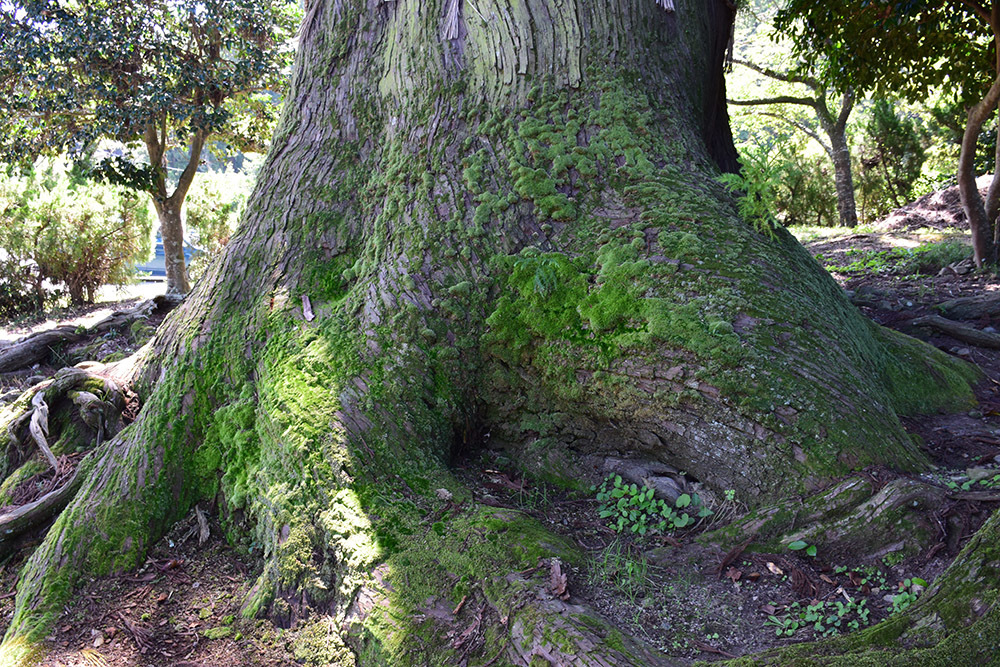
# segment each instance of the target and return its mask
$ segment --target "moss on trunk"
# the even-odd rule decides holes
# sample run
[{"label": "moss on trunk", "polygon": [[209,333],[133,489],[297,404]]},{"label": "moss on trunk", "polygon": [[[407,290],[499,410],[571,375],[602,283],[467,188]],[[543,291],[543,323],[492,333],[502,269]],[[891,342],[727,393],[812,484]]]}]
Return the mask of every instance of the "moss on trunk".
[{"label": "moss on trunk", "polygon": [[[739,218],[733,198],[715,180],[728,138],[704,114],[725,100],[716,80],[728,14],[719,3],[680,3],[671,14],[651,0],[484,0],[462,3],[457,38],[445,38],[446,1],[316,0],[305,19],[292,93],[246,218],[223,256],[161,329],[135,382],[146,403],[137,422],[90,457],[82,488],[25,567],[5,648],[12,655],[43,636],[81,575],[120,571],[140,562],[147,547],[198,500],[215,501],[232,540],[260,557],[265,567],[244,609],[288,624],[332,614],[339,630],[315,661],[399,665],[453,664],[461,653],[478,665],[492,660],[497,645],[514,665],[547,655],[557,664],[659,664],[667,660],[607,627],[592,611],[546,597],[544,562],[573,562],[579,554],[528,517],[480,506],[447,471],[456,449],[480,446],[485,433],[526,469],[578,485],[607,455],[675,464],[717,491],[733,489],[753,503],[826,485],[839,474],[876,462],[915,470],[926,462],[900,426],[898,414],[966,406],[974,371],[921,343],[881,330],[857,314],[828,274],[783,230],[764,235]],[[455,646],[454,633],[471,622],[468,613],[479,613],[495,641],[479,646]],[[472,602],[461,617],[454,609],[466,594]]]}]

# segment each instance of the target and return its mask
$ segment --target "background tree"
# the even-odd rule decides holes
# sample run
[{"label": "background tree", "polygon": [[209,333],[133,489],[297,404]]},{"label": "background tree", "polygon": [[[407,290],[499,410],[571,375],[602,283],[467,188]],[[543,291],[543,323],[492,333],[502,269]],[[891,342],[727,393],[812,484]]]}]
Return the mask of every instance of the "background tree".
[{"label": "background tree", "polygon": [[[327,664],[468,664],[513,663],[656,665],[669,661],[591,611],[543,591],[552,579],[538,558],[584,561],[585,556],[525,514],[489,506],[448,469],[453,457],[481,446],[498,448],[525,473],[576,488],[597,480],[610,460],[684,470],[710,494],[732,489],[753,506],[813,489],[872,463],[919,469],[927,459],[898,421],[900,413],[968,407],[975,374],[962,362],[863,318],[837,285],[788,233],[759,218],[747,220],[717,178],[737,165],[726,116],[722,67],[733,16],[726,1],[669,3],[650,0],[477,0],[314,0],[306,17],[289,102],[240,229],[129,375],[144,405],[136,422],[82,459],[67,504],[20,573],[15,614],[2,647],[9,659],[29,659],[81,577],[141,564],[148,546],[197,502],[213,502],[231,538],[252,545],[263,566],[243,612],[310,626],[322,639]],[[462,594],[493,642],[461,647],[446,616],[423,612],[431,595],[456,605]],[[4,467],[15,469],[20,448],[11,444]],[[30,392],[7,415],[30,408]]]},{"label": "background tree", "polygon": [[806,95],[780,95],[747,99],[730,99],[729,104],[743,106],[796,105],[811,108],[822,131],[827,137],[826,141],[808,125],[789,119],[789,123],[815,140],[823,149],[833,164],[837,199],[838,218],[840,226],[851,227],[857,226],[857,219],[851,155],[847,134],[847,124],[855,103],[855,95],[849,90],[840,95],[839,106],[835,113],[829,107],[827,86],[817,77],[803,73],[779,71],[744,60],[735,58],[734,62],[776,81],[802,86],[809,91]]},{"label": "background tree", "polygon": [[817,3],[806,0],[792,0],[776,17],[776,27],[794,41],[797,54],[811,65],[823,59],[828,83],[842,90],[891,92],[912,100],[926,97],[934,86],[945,82],[961,89],[962,99],[968,111],[956,173],[963,206],[971,227],[976,265],[996,261],[997,216],[1000,211],[1000,151],[996,154],[994,176],[985,204],[976,185],[975,156],[981,129],[996,109],[1000,96],[1000,2],[970,0],[959,2],[896,0],[873,2],[857,0]]},{"label": "background tree", "polygon": [[[148,164],[136,164],[127,156],[108,158],[96,165],[96,173],[116,182],[149,192],[158,216],[166,259],[168,290],[185,294],[189,288],[183,257],[182,208],[209,138],[240,150],[259,150],[269,136],[276,111],[270,92],[281,89],[291,55],[290,39],[297,24],[297,4],[282,1],[196,0],[145,2],[111,2],[91,0],[75,3],[41,0],[4,3],[0,8],[0,154],[7,159],[30,163],[37,155],[69,153],[79,158],[101,138],[144,147]],[[165,154],[175,143],[186,146],[189,158],[176,179],[166,171]]]}]

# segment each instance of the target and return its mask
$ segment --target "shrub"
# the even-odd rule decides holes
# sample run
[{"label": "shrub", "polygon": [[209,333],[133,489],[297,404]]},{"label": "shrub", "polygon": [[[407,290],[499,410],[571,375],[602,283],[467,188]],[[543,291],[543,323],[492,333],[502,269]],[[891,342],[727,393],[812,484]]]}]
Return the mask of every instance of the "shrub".
[{"label": "shrub", "polygon": [[32,170],[21,172],[10,170],[0,176],[0,277],[11,284],[12,303],[18,300],[18,293],[31,292],[34,308],[41,308],[48,293],[44,289],[45,282],[64,285],[73,305],[93,300],[97,288],[104,284],[126,284],[132,280],[135,263],[149,254],[151,221],[145,196],[114,186],[94,184],[71,172],[61,162],[40,163]]},{"label": "shrub", "polygon": [[240,171],[230,170],[198,174],[185,200],[185,218],[186,228],[193,244],[201,251],[188,267],[193,279],[204,270],[205,266],[217,256],[228,241],[242,216],[248,198],[254,184],[258,165],[244,159],[244,169]]}]

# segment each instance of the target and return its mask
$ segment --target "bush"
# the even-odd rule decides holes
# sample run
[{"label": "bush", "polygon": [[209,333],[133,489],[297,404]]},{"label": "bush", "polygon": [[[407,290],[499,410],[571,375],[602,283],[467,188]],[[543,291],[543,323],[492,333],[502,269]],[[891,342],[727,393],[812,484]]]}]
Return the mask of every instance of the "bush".
[{"label": "bush", "polygon": [[752,210],[744,211],[744,215],[759,221],[764,220],[774,213],[774,217],[784,226],[804,225],[831,226],[838,224],[836,193],[833,184],[833,178],[826,167],[827,162],[822,155],[808,155],[797,137],[789,133],[776,133],[765,139],[752,135],[739,146],[741,172],[739,176],[727,175],[721,179],[729,188],[747,193],[741,202],[744,207],[749,206]]},{"label": "bush", "polygon": [[119,187],[94,184],[68,171],[63,163],[36,164],[35,169],[25,172],[8,171],[0,176],[0,278],[10,285],[6,311],[16,311],[24,293],[30,293],[33,308],[41,308],[48,294],[43,287],[46,282],[64,285],[73,304],[93,301],[97,288],[104,284],[126,284],[132,280],[136,262],[149,255],[151,218],[145,196]]},{"label": "bush", "polygon": [[238,172],[230,170],[198,174],[186,198],[184,207],[186,228],[193,244],[201,251],[192,262],[189,271],[194,279],[203,271],[205,266],[217,256],[228,241],[242,216],[246,203],[255,181],[258,164],[244,159],[244,169]]},{"label": "bush", "polygon": [[914,197],[914,187],[919,181],[926,156],[920,131],[911,117],[899,115],[890,101],[878,100],[872,107],[860,153],[861,170],[857,170],[857,188],[863,217],[866,221],[880,218],[893,210],[906,204]]}]

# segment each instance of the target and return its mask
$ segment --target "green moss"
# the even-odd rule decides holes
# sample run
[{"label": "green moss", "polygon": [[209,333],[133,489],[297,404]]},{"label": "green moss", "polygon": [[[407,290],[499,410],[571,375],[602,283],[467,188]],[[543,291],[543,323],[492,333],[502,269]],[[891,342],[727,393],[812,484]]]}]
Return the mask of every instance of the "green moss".
[{"label": "green moss", "polygon": [[214,640],[226,638],[233,635],[233,628],[229,626],[219,626],[217,627],[209,628],[202,631],[202,635],[209,640]]}]

